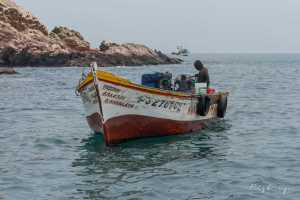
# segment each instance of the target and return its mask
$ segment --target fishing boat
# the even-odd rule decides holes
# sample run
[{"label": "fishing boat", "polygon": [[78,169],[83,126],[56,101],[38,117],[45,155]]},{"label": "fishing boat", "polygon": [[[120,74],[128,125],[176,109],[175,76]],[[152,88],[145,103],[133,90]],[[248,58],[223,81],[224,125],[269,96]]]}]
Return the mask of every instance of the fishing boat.
[{"label": "fishing boat", "polygon": [[188,49],[187,49],[182,46],[177,46],[177,51],[175,52],[170,53],[173,55],[184,56],[188,56],[189,54],[189,53]]},{"label": "fishing boat", "polygon": [[103,134],[105,140],[108,145],[119,143],[127,140],[140,138],[162,136],[175,135],[193,132],[204,128],[209,121],[219,118],[223,118],[226,112],[228,92],[214,92],[210,94],[200,95],[196,95],[192,93],[188,93],[149,87],[131,82],[125,78],[121,77],[109,72],[98,69],[95,62],[88,73],[82,77],[76,89],[77,94],[81,97],[86,114],[86,118],[89,126],[93,132]]}]

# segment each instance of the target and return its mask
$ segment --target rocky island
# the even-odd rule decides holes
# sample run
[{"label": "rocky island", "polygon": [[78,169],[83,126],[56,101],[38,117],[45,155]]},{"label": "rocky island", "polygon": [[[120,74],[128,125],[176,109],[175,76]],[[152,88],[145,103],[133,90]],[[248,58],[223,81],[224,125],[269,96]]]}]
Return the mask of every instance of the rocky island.
[{"label": "rocky island", "polygon": [[28,11],[21,7],[11,0],[0,0],[0,66],[81,66],[95,60],[102,66],[116,66],[123,65],[128,66],[164,64],[176,64],[182,61],[176,58],[171,58],[159,51],[150,49],[144,45],[130,43],[120,44],[104,41],[100,44],[99,48],[92,48],[79,32],[70,29],[66,27],[56,27],[49,33],[47,27]]},{"label": "rocky island", "polygon": [[0,70],[0,75],[10,75],[18,73],[12,68],[8,67],[1,67]]}]

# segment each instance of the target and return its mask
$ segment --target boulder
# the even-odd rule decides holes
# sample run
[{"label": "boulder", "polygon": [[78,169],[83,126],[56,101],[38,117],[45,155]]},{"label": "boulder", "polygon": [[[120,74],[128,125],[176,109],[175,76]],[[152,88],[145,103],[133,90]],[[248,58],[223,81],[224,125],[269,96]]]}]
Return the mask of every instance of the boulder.
[{"label": "boulder", "polygon": [[0,68],[0,75],[4,75],[6,74],[10,75],[18,73],[12,68],[4,67],[6,68]]},{"label": "boulder", "polygon": [[70,28],[59,26],[61,27],[55,27],[50,34],[53,38],[61,40],[64,44],[65,46],[71,50],[78,51],[86,51],[90,50],[90,46],[89,42],[85,41],[82,35],[78,32],[74,30],[68,29]]},{"label": "boulder", "polygon": [[118,44],[111,42],[113,41],[107,40],[103,40],[100,45],[99,48],[99,50],[103,52],[107,50],[111,47],[115,46]]}]

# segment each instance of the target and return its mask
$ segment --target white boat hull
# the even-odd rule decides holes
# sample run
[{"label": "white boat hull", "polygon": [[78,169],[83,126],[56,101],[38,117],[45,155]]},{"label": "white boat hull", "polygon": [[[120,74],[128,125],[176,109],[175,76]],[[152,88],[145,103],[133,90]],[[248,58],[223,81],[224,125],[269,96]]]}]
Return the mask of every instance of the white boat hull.
[{"label": "white boat hull", "polygon": [[144,137],[181,134],[198,130],[204,127],[207,121],[217,118],[217,100],[220,95],[218,94],[211,96],[212,102],[206,116],[200,116],[197,112],[197,106],[198,98],[190,96],[185,96],[161,92],[163,93],[153,91],[146,88],[125,86],[105,80],[100,79],[97,83],[100,96],[100,104],[99,104],[96,90],[92,82],[86,85],[80,93],[86,113],[87,120],[91,129],[95,132],[100,132],[104,134],[105,139],[108,144],[117,143],[125,140]]}]

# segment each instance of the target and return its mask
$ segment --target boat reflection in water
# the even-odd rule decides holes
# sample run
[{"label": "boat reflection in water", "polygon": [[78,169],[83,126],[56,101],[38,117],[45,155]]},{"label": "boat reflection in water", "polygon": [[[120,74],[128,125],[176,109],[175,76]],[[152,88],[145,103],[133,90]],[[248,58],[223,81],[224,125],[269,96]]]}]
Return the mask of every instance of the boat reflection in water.
[{"label": "boat reflection in water", "polygon": [[[71,196],[91,199],[95,198],[110,199],[119,199],[134,198],[143,196],[151,189],[161,190],[159,183],[163,180],[170,184],[173,180],[173,178],[180,177],[190,170],[193,171],[198,167],[198,172],[197,176],[205,175],[210,169],[205,169],[218,161],[225,159],[227,153],[229,148],[228,139],[225,133],[230,130],[230,124],[225,120],[220,120],[220,122],[211,124],[200,134],[196,133],[176,136],[161,137],[133,140],[110,147],[106,146],[104,141],[101,135],[93,135],[81,141],[82,145],[78,148],[80,157],[72,162],[73,170],[77,175],[79,183],[76,186],[76,191]],[[164,198],[164,193],[155,194],[158,199]]]}]

